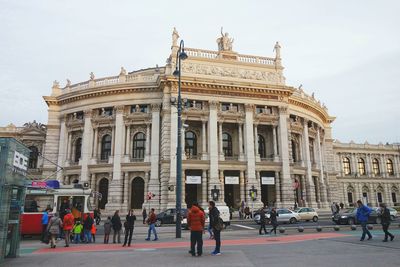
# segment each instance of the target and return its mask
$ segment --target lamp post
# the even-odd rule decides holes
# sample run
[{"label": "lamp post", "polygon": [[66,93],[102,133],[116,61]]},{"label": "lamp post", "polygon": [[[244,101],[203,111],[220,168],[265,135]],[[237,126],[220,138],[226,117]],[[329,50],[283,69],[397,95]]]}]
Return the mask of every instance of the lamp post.
[{"label": "lamp post", "polygon": [[182,113],[181,88],[181,60],[185,60],[188,57],[184,50],[184,41],[181,39],[179,48],[176,55],[176,63],[175,70],[173,73],[174,76],[178,78],[178,98],[177,102],[178,120],[177,138],[176,167],[176,228],[176,238],[181,238],[181,212],[182,198],[181,194],[182,190],[182,145],[181,141],[182,129],[182,119],[181,121]]}]

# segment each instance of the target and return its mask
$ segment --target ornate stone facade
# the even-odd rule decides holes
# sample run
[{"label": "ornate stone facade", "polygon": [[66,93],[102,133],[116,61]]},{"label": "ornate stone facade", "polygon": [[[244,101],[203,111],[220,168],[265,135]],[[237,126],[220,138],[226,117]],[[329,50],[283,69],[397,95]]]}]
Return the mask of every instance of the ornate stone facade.
[{"label": "ornate stone facade", "polygon": [[[392,192],[397,194],[400,186],[399,173],[399,150],[392,146],[362,146],[334,142],[331,133],[331,124],[335,118],[329,115],[325,106],[302,90],[286,85],[282,67],[280,45],[275,43],[275,56],[270,58],[237,54],[232,47],[232,39],[223,34],[219,39],[219,51],[213,51],[189,48],[185,49],[189,57],[183,62],[182,83],[183,112],[182,117],[185,132],[182,136],[183,150],[183,181],[182,196],[189,205],[194,199],[205,205],[211,198],[211,189],[217,189],[220,193],[218,204],[238,207],[242,200],[257,208],[264,204],[290,207],[296,204],[327,209],[331,201],[338,201],[349,204],[348,191],[353,193],[352,202],[361,197],[364,191],[381,193],[386,202],[395,204],[388,199]],[[173,75],[179,35],[174,28],[170,55],[165,66],[141,70],[127,73],[123,67],[118,75],[105,78],[96,78],[92,72],[88,81],[72,84],[69,80],[63,89],[58,82],[53,83],[52,94],[43,98],[49,107],[46,142],[40,147],[48,161],[42,164],[42,178],[52,177],[66,184],[79,181],[89,183],[93,190],[102,193],[103,198],[95,203],[110,212],[116,209],[126,210],[130,208],[138,209],[147,204],[159,210],[175,206],[177,126],[177,80]],[[381,162],[389,158],[393,160],[393,174],[382,177],[365,175],[356,177],[341,174],[342,156],[350,154],[378,154]],[[255,188],[258,194],[257,200],[252,203],[248,193]],[[150,191],[156,196],[148,202],[145,196]],[[51,161],[63,167],[59,173]]]}]

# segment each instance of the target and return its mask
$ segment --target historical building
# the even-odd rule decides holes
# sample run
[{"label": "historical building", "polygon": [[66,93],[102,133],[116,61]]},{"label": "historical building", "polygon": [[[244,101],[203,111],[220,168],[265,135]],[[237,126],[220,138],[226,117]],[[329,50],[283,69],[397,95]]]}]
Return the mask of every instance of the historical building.
[{"label": "historical building", "polygon": [[[249,194],[250,189],[256,189],[258,194],[254,207],[264,204],[289,207],[295,204],[314,207],[327,208],[332,201],[342,202],[348,205],[363,197],[374,206],[377,202],[398,203],[400,183],[399,147],[391,145],[359,145],[334,142],[330,127],[335,117],[330,116],[325,106],[301,89],[286,85],[280,52],[281,46],[276,42],[274,58],[239,54],[232,49],[233,40],[221,32],[217,51],[185,48],[188,57],[182,64],[182,86],[184,131],[182,135],[183,149],[183,186],[182,195],[187,203],[197,200],[204,205],[211,199],[211,189],[219,190],[218,204],[238,207],[242,200],[252,204]],[[54,81],[51,95],[44,98],[48,106],[48,118],[47,129],[40,129],[40,139],[46,134],[45,145],[42,138],[36,147],[47,159],[38,162],[42,179],[52,177],[66,184],[77,182],[88,182],[92,189],[102,194],[102,198],[95,201],[98,206],[109,211],[117,209],[125,210],[129,208],[140,209],[145,202],[159,210],[175,206],[177,126],[177,100],[178,80],[173,75],[179,35],[174,28],[170,55],[165,66],[128,72],[122,67],[119,75],[97,79],[92,72],[88,81],[73,84],[68,80],[64,88]],[[147,203],[146,196],[149,191],[156,195]],[[16,132],[27,130],[17,128]]]}]

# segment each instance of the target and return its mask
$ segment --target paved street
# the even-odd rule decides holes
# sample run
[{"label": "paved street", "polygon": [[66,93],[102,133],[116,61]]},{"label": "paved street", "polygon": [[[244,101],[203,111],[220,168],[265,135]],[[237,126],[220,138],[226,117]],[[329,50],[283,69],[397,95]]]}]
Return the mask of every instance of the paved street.
[{"label": "paved street", "polygon": [[[397,224],[392,226],[396,239],[392,242],[385,243],[381,242],[383,236],[380,227],[376,227],[372,232],[374,237],[369,241],[360,242],[359,237],[361,233],[359,226],[357,231],[350,231],[348,226],[342,227],[338,233],[330,228],[325,228],[319,233],[312,229],[306,229],[304,233],[298,233],[296,229],[288,229],[284,235],[260,236],[251,229],[223,231],[222,256],[210,256],[215,241],[205,240],[204,255],[200,258],[193,258],[187,253],[189,233],[184,230],[182,239],[176,240],[172,232],[163,230],[167,227],[160,227],[160,241],[154,242],[144,242],[144,227],[138,227],[132,247],[124,248],[119,244],[111,244],[105,245],[101,243],[73,245],[64,249],[62,240],[56,249],[49,249],[47,245],[40,244],[35,240],[27,240],[22,243],[20,258],[5,261],[5,266],[125,266],[135,264],[142,266],[264,266],[365,266],[400,266],[400,260],[398,256],[400,251],[400,229]],[[99,242],[103,236],[98,236]]]}]

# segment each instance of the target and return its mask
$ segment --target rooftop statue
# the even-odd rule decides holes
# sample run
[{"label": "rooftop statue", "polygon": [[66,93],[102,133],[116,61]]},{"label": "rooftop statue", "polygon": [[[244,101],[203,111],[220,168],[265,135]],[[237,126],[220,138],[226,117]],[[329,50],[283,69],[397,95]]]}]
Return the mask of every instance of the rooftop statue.
[{"label": "rooftop statue", "polygon": [[229,37],[229,35],[226,31],[225,35],[223,32],[223,27],[221,27],[221,38],[220,36],[217,40],[218,47],[218,51],[232,51],[232,46],[234,39]]},{"label": "rooftop statue", "polygon": [[276,42],[275,47],[274,45],[274,50],[276,53],[276,58],[281,58],[280,51],[281,47],[279,43],[280,42]]},{"label": "rooftop statue", "polygon": [[70,87],[71,85],[71,81],[68,79],[66,79],[67,83],[66,82],[66,87]]},{"label": "rooftop statue", "polygon": [[91,72],[90,75],[90,80],[94,80],[95,78],[95,76],[93,72]]},{"label": "rooftop statue", "polygon": [[172,39],[172,46],[177,46],[177,43],[180,36],[179,35],[175,27],[173,28]]},{"label": "rooftop statue", "polygon": [[126,75],[126,70],[123,66],[122,68],[121,66],[120,75]]}]

